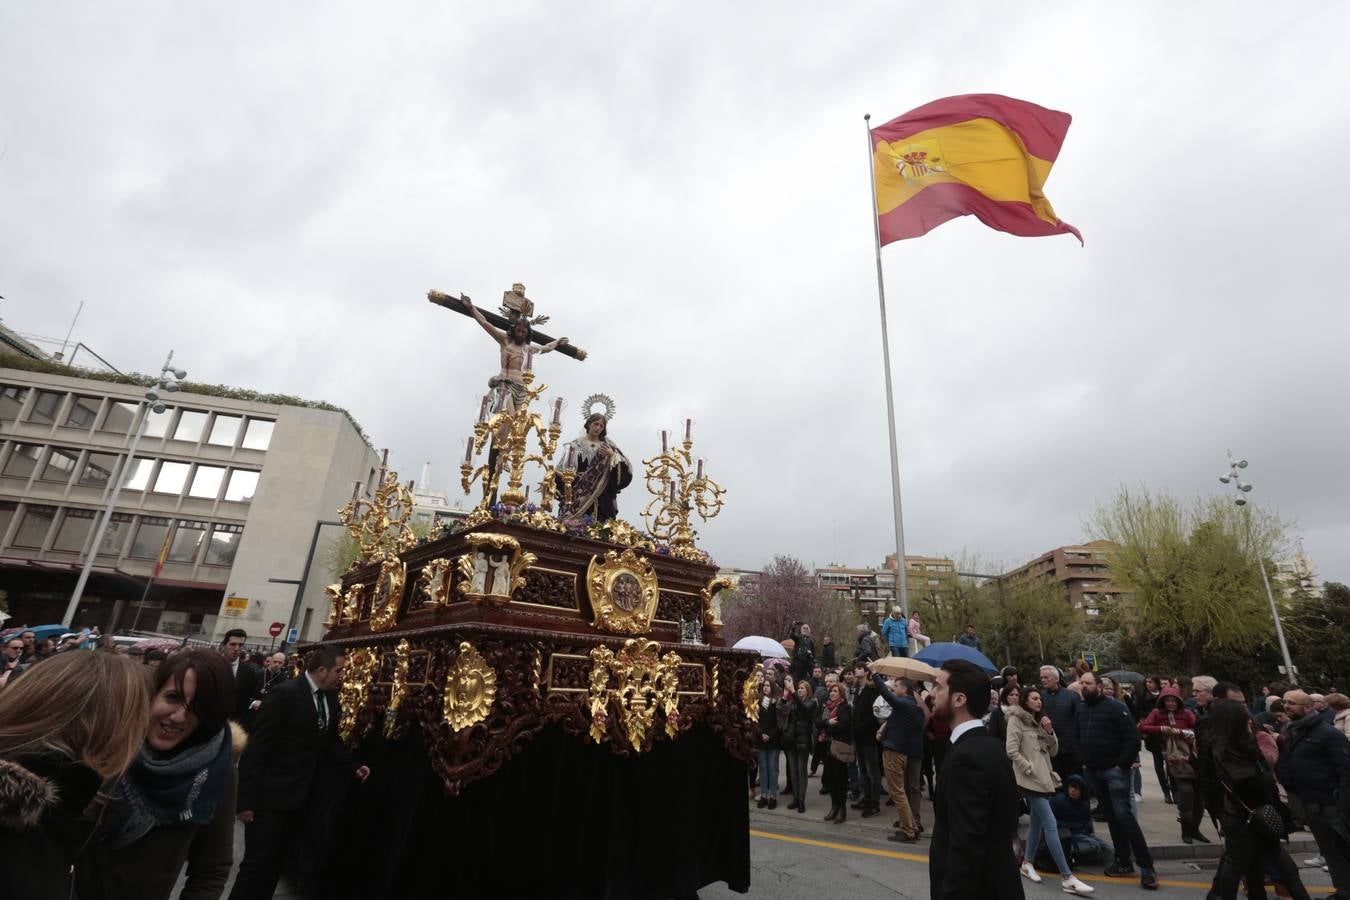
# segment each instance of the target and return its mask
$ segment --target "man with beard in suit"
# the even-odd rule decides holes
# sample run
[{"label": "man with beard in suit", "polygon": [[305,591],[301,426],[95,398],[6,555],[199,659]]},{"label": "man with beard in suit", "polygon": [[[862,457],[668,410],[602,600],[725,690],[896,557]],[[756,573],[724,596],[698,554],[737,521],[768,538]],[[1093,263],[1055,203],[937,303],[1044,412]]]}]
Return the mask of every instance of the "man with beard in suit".
[{"label": "man with beard in suit", "polygon": [[363,783],[371,772],[368,766],[357,766],[342,743],[337,729],[341,714],[337,690],[348,659],[335,646],[317,648],[309,656],[303,676],[282,682],[266,695],[249,736],[248,744],[239,764],[237,804],[237,817],[245,826],[245,853],[229,900],[265,900],[271,898],[297,839],[301,836],[313,801],[319,768],[329,766],[350,772]]},{"label": "man with beard in suit", "polygon": [[988,733],[981,721],[990,701],[990,678],[974,664],[963,660],[947,660],[938,673],[933,695],[933,715],[951,726],[950,747],[938,776],[935,805],[935,823],[930,855],[930,895],[933,900],[1024,900],[1024,893],[1009,835],[1016,833],[1018,814],[1018,789],[1003,743]]},{"label": "man with beard in suit", "polygon": [[235,628],[226,632],[220,646],[220,652],[230,666],[234,680],[236,704],[231,719],[240,724],[246,723],[254,703],[259,697],[262,684],[262,674],[258,669],[246,660],[244,650],[248,635],[243,629]]}]

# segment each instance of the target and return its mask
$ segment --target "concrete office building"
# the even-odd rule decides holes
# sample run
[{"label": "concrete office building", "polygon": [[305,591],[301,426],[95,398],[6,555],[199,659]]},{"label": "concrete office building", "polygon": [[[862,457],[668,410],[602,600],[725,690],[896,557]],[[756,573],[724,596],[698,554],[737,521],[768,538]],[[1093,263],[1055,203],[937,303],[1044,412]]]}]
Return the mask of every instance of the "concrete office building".
[{"label": "concrete office building", "polygon": [[[357,483],[368,487],[378,471],[379,458],[345,413],[335,410],[231,398],[186,390],[166,396],[167,412],[149,412],[140,386],[84,377],[81,370],[30,362],[12,353],[0,358],[0,589],[6,592],[13,622],[60,622],[102,513],[143,416],[148,420],[74,620],[75,627],[99,625],[105,630],[136,628],[214,639],[232,626],[247,629],[251,643],[267,643],[270,623],[291,621],[297,585],[273,583],[268,579],[300,579],[318,520],[332,520]],[[330,527],[320,543],[294,619],[303,640],[320,637],[326,617],[324,543],[341,532]],[[162,552],[165,558],[159,575],[152,577]]]},{"label": "concrete office building", "polygon": [[1119,548],[1112,541],[1094,540],[1083,544],[1064,546],[1049,551],[1004,575],[1003,582],[1010,588],[1031,583],[1054,583],[1061,587],[1070,606],[1084,616],[1090,618],[1099,616],[1111,605],[1129,601],[1129,596],[1109,579],[1108,558]]}]

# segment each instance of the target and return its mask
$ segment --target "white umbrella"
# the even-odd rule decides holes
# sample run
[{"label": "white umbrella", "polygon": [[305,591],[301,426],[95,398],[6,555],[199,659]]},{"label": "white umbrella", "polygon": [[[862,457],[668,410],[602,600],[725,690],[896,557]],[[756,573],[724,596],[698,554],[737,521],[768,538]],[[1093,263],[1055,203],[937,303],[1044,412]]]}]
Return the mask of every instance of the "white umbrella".
[{"label": "white umbrella", "polygon": [[742,638],[734,644],[733,649],[747,649],[756,651],[763,657],[788,659],[788,654],[782,644],[768,637],[751,635]]},{"label": "white umbrella", "polygon": [[872,671],[880,674],[905,677],[921,681],[932,681],[936,679],[937,669],[919,660],[907,657],[889,656],[871,663],[870,667]]}]

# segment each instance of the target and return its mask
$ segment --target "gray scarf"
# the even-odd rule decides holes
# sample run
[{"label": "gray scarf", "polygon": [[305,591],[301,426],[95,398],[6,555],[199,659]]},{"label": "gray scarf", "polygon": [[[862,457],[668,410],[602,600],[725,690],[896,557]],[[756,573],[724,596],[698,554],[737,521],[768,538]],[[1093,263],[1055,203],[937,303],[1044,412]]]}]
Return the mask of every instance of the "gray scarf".
[{"label": "gray scarf", "polygon": [[160,825],[200,825],[210,822],[228,786],[232,751],[228,724],[207,741],[185,748],[173,756],[161,757],[145,744],[114,791],[115,802],[104,837],[113,848],[125,847]]}]

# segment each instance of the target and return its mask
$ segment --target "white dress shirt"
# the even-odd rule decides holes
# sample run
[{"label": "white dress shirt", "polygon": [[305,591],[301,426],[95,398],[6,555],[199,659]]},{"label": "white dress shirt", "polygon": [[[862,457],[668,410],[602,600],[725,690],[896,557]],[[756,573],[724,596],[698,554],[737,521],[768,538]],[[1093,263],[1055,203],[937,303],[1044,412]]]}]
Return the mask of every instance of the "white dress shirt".
[{"label": "white dress shirt", "polygon": [[951,731],[950,742],[954,744],[961,736],[972,729],[983,725],[983,719],[972,719],[958,726]]}]

